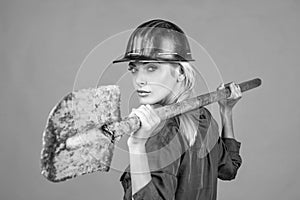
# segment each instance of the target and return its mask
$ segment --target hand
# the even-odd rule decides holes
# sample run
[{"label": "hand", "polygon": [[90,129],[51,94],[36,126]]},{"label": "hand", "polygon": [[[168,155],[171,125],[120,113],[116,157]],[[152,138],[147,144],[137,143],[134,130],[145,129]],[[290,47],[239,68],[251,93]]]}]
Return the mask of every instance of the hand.
[{"label": "hand", "polygon": [[[220,112],[223,113],[230,111],[232,111],[233,108],[237,102],[241,99],[242,95],[241,90],[238,84],[236,84],[233,82],[231,82],[229,86],[230,87],[231,95],[226,99],[221,100],[218,102],[220,107]],[[225,87],[223,82],[217,89],[218,90],[224,89]]]},{"label": "hand", "polygon": [[130,116],[137,115],[141,121],[141,125],[140,129],[133,133],[131,135],[128,139],[127,143],[129,147],[129,148],[135,146],[144,146],[148,138],[149,138],[159,125],[161,121],[160,119],[152,107],[148,104],[146,105],[142,105],[138,108],[136,109],[132,109],[132,112],[128,115]]}]

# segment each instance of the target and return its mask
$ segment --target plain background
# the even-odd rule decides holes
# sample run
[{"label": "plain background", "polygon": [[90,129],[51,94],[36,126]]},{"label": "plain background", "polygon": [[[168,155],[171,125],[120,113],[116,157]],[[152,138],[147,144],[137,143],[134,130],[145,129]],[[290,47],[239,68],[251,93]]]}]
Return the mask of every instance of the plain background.
[{"label": "plain background", "polygon": [[[88,1],[4,0],[0,0],[0,7],[0,119],[1,123],[0,154],[0,200],[37,200],[68,199],[72,200],[121,199],[123,193],[119,180],[121,172],[115,169],[107,173],[96,173],[58,184],[51,183],[40,175],[40,153],[42,145],[42,133],[50,110],[64,95],[72,90],[75,78],[79,68],[85,58],[97,44],[116,34],[133,28],[145,21],[155,18],[162,18],[175,22],[192,38],[204,46],[218,66],[222,79],[226,82],[233,80],[237,82],[257,77],[263,80],[262,86],[244,95],[234,112],[235,131],[238,140],[243,143],[241,151],[243,162],[236,179],[230,182],[219,181],[218,199],[260,199],[264,200],[283,199],[300,199],[299,169],[300,165],[298,146],[300,139],[299,128],[300,110],[298,106],[300,99],[297,77],[300,71],[300,42],[300,2],[296,0],[269,0],[235,1],[207,0],[167,1]],[[106,66],[99,63],[99,68]]]}]

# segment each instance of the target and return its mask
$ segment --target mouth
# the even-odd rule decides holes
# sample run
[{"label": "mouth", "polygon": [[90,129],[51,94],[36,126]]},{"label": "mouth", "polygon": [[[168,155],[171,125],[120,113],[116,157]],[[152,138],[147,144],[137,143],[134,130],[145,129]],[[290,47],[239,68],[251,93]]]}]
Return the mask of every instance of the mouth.
[{"label": "mouth", "polygon": [[151,92],[149,91],[141,90],[137,90],[137,92],[140,97],[144,97],[148,96]]}]

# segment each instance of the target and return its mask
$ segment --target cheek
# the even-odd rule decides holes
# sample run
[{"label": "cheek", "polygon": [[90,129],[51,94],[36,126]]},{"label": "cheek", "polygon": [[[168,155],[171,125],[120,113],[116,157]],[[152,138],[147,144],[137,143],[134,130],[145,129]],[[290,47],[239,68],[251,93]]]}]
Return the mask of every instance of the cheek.
[{"label": "cheek", "polygon": [[137,77],[135,74],[131,74],[131,79],[133,87],[136,89],[138,88]]},{"label": "cheek", "polygon": [[161,81],[153,84],[152,87],[152,91],[157,95],[162,96],[167,95],[171,92],[173,92],[175,86],[174,82],[173,82],[169,80],[163,80]]},{"label": "cheek", "polygon": [[[176,83],[176,77],[175,79],[176,73],[176,72],[174,68],[169,68],[171,69],[160,71],[162,72],[158,72],[153,78],[153,80],[157,82],[157,83],[167,87],[170,88],[170,86],[172,86]],[[172,88],[174,87],[171,87]]]},{"label": "cheek", "polygon": [[160,78],[156,77],[153,81],[151,85],[152,85],[153,89],[158,90],[169,90],[173,88],[171,87],[172,85],[170,80],[169,77],[162,77]]},{"label": "cheek", "polygon": [[170,70],[170,74],[172,78],[175,78],[175,74],[176,72],[175,68],[171,67]]}]

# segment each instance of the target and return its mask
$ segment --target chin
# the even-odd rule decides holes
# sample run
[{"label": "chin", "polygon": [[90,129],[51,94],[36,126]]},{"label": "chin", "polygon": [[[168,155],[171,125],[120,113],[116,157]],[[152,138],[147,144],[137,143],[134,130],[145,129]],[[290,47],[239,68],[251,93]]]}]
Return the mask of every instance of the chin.
[{"label": "chin", "polygon": [[144,100],[140,100],[139,103],[142,105],[150,104],[149,105],[155,104],[155,102],[151,101]]},{"label": "chin", "polygon": [[141,105],[146,105],[147,104],[151,105],[155,104],[159,102],[159,100],[155,100],[150,98],[139,98],[139,101]]}]

